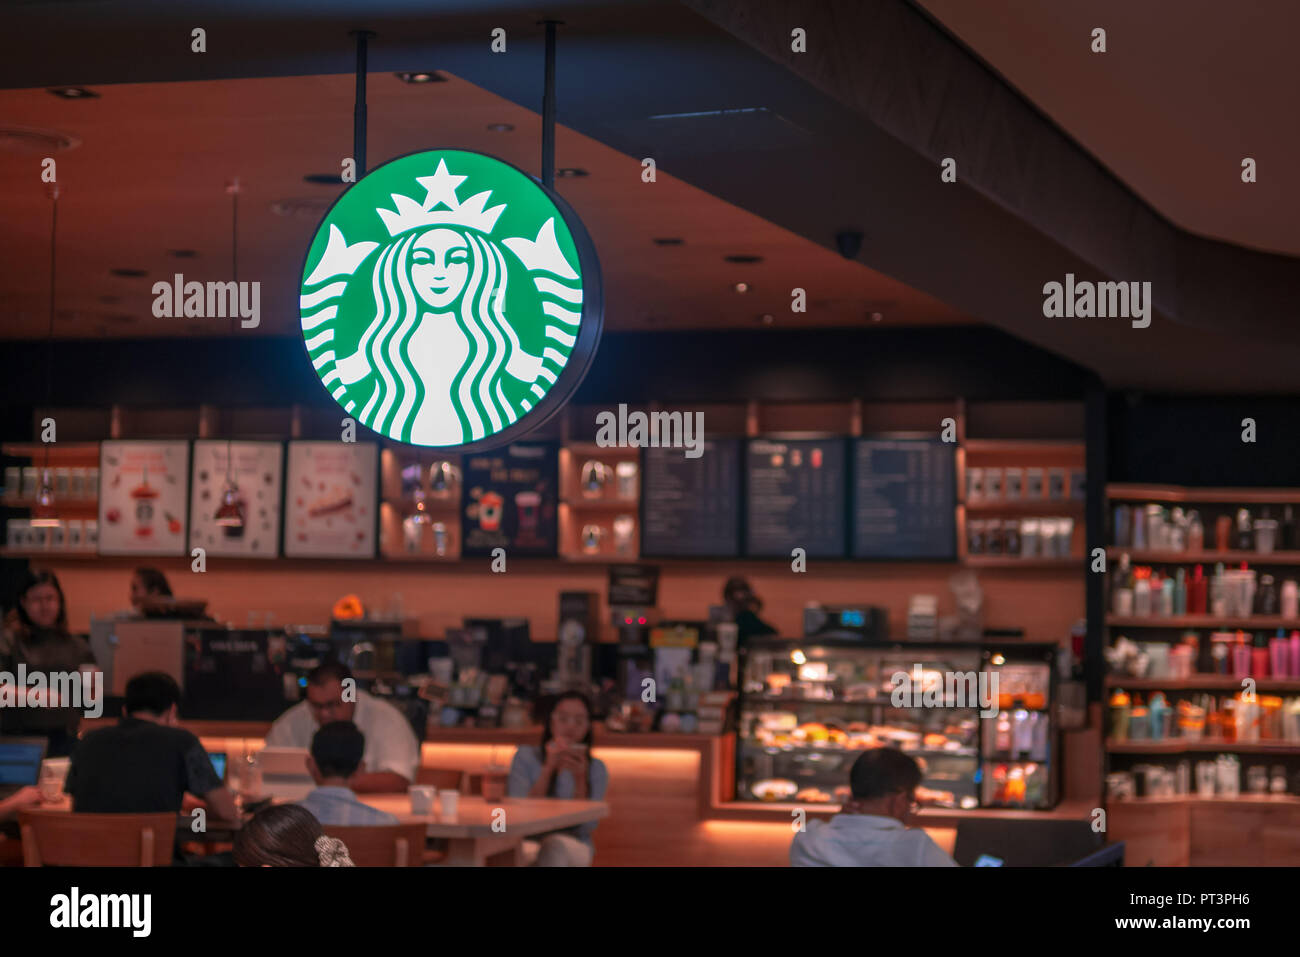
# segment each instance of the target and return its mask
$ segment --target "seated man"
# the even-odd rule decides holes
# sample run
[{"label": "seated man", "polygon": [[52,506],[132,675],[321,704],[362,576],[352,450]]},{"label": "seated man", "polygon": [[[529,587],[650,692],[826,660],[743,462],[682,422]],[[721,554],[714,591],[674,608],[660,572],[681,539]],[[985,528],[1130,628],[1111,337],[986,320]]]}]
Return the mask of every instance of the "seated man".
[{"label": "seated man", "polygon": [[893,748],[879,748],[863,752],[855,762],[850,773],[851,796],[829,822],[813,821],[793,839],[790,851],[791,866],[958,866],[923,830],[905,827],[916,805],[914,794],[922,779],[920,768],[911,757]]},{"label": "seated man", "polygon": [[196,736],[178,725],[179,685],[167,674],[154,672],[135,675],[126,684],[123,716],[117,725],[86,733],[74,750],[65,785],[77,813],[132,813],[181,812],[186,792],[204,800],[211,817],[228,822],[238,818],[234,797],[215,773],[211,760]]},{"label": "seated man", "polygon": [[356,793],[403,792],[414,782],[419,760],[419,744],[406,717],[396,708],[357,688],[350,669],[338,662],[325,662],[307,676],[307,699],[291,707],[273,723],[265,742],[268,747],[310,748],[315,733],[323,725],[339,721],[352,722],[365,737],[361,769],[351,778],[350,786]]},{"label": "seated man", "polygon": [[308,767],[317,786],[300,804],[314,815],[321,824],[327,826],[342,826],[395,825],[400,823],[395,816],[362,803],[347,784],[360,766],[365,746],[365,737],[351,722],[337,721],[322,726],[313,737]]}]

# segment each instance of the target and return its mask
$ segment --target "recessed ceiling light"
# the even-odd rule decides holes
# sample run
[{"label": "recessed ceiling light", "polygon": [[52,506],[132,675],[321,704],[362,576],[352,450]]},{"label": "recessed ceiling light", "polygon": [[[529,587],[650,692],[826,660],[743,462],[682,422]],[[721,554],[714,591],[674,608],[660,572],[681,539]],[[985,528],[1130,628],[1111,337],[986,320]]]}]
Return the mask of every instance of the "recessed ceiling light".
[{"label": "recessed ceiling light", "polygon": [[763,257],[755,255],[736,254],[734,255],[728,255],[724,257],[724,261],[731,263],[742,264],[748,264],[757,263],[763,261]]},{"label": "recessed ceiling light", "polygon": [[774,323],[774,316],[771,314],[763,314],[760,318],[761,322],[766,325],[770,325]]},{"label": "recessed ceiling light", "polygon": [[749,285],[744,282],[738,282],[733,287],[735,292],[743,294],[749,291]]},{"label": "recessed ceiling light", "polygon": [[872,322],[879,322],[884,318],[883,313],[876,311],[870,313],[869,317]]},{"label": "recessed ceiling light", "polygon": [[318,174],[308,174],[303,177],[304,181],[309,183],[322,185],[337,186],[342,185],[341,174],[327,173],[320,173]]},{"label": "recessed ceiling light", "polygon": [[167,251],[168,255],[174,258],[183,259],[190,259],[198,257],[197,251],[192,249],[172,249]]},{"label": "recessed ceiling light", "polygon": [[579,168],[561,168],[556,170],[556,175],[563,178],[587,177],[589,174],[587,170]]},{"label": "recessed ceiling light", "polygon": [[445,78],[436,73],[431,71],[425,72],[400,72],[395,74],[402,82],[412,84],[420,84],[438,82],[445,82]]},{"label": "recessed ceiling light", "polygon": [[679,246],[684,244],[684,239],[676,237],[657,237],[652,240],[653,243],[660,246]]},{"label": "recessed ceiling light", "polygon": [[79,87],[68,86],[64,87],[49,88],[48,92],[61,98],[68,99],[87,99],[98,98],[99,94],[87,89]]},{"label": "recessed ceiling light", "polygon": [[110,270],[110,274],[120,277],[127,278],[140,278],[148,275],[147,271],[142,269],[118,267]]},{"label": "recessed ceiling light", "polygon": [[515,128],[513,124],[505,123],[492,123],[487,126],[487,130],[494,132],[512,132]]}]

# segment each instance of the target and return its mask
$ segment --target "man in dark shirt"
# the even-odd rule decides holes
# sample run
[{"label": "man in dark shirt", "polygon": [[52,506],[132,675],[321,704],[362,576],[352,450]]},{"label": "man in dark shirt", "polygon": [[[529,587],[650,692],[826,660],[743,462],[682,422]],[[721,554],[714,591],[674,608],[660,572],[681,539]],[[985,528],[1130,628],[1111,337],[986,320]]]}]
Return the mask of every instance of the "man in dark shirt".
[{"label": "man in dark shirt", "polygon": [[200,741],[190,732],[178,727],[179,686],[166,674],[154,672],[136,675],[127,682],[123,715],[118,725],[90,732],[84,736],[73,753],[65,787],[73,802],[73,811],[89,813],[133,813],[180,812],[186,792],[201,798],[214,819],[232,821],[238,817],[233,795],[222,783]]}]

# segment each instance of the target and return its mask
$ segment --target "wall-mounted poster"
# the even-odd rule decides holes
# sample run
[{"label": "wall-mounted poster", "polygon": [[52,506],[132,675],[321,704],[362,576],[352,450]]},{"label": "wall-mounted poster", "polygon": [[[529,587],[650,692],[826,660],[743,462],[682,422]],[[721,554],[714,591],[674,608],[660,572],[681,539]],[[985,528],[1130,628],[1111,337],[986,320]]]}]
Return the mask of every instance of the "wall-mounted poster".
[{"label": "wall-mounted poster", "polygon": [[100,444],[99,553],[105,555],[186,555],[187,484],[189,475],[189,443],[185,441],[135,441],[107,440]]},{"label": "wall-mounted poster", "polygon": [[506,548],[507,555],[556,556],[558,540],[558,446],[547,443],[518,443],[494,451],[468,454],[463,458],[462,556],[489,556],[494,548]]},{"label": "wall-mounted poster", "polygon": [[[208,555],[275,558],[279,552],[283,446],[278,442],[199,440],[194,443],[191,489],[190,548],[203,547]],[[233,467],[227,464],[233,458]]]},{"label": "wall-mounted poster", "polygon": [[295,441],[289,443],[285,503],[285,556],[294,557],[371,558],[375,556],[378,470],[378,448],[375,444],[320,441]]}]

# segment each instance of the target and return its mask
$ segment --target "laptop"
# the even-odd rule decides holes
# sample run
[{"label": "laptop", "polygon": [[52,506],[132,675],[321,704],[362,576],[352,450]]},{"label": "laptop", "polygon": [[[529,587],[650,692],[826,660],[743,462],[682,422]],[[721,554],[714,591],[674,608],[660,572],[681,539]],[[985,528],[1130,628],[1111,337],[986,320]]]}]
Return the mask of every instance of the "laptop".
[{"label": "laptop", "polygon": [[40,779],[40,773],[48,742],[46,738],[0,737],[0,799],[8,797],[23,787],[38,784]]},{"label": "laptop", "polygon": [[207,754],[219,779],[224,782],[226,779],[226,775],[228,756],[226,752],[218,752],[208,751]]},{"label": "laptop", "polygon": [[307,766],[308,749],[302,748],[267,747],[258,753],[257,759],[262,781],[262,795],[285,801],[299,801],[306,797],[316,786]]}]

